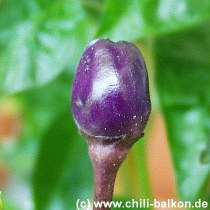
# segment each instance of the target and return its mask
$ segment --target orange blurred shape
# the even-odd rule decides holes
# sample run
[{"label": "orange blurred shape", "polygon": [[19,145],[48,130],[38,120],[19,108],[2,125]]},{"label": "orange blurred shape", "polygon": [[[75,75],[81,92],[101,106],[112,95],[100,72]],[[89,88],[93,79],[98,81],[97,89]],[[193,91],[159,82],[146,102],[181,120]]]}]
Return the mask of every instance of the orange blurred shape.
[{"label": "orange blurred shape", "polygon": [[5,99],[0,99],[0,143],[13,139],[17,139],[16,138],[20,133],[22,121],[21,113],[15,100],[8,98],[3,98]]},{"label": "orange blurred shape", "polygon": [[[178,193],[176,185],[175,176],[175,174],[170,153],[170,149],[168,143],[167,135],[164,121],[162,115],[159,113],[157,113],[154,119],[154,122],[152,130],[152,134],[149,140],[148,151],[149,166],[150,178],[152,186],[153,197],[159,201],[167,201],[168,199],[179,200],[178,197]],[[172,208],[164,208],[164,210],[169,210]],[[159,210],[162,208],[156,208]]]},{"label": "orange blurred shape", "polygon": [[7,139],[17,135],[19,130],[20,124],[21,119],[17,116],[13,115],[9,115],[2,113],[0,113],[0,140],[3,141]]},{"label": "orange blurred shape", "polygon": [[9,173],[6,167],[2,164],[0,164],[0,192],[5,187],[9,180]]}]

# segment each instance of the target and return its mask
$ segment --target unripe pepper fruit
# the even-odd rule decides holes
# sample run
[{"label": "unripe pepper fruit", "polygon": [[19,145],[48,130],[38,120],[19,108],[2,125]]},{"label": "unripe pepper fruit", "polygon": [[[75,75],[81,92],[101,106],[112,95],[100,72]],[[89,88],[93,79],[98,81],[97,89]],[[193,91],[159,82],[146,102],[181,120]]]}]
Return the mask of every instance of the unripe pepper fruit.
[{"label": "unripe pepper fruit", "polygon": [[150,112],[150,101],[148,87],[148,78],[144,60],[138,49],[132,44],[125,42],[119,42],[115,43],[107,39],[101,39],[91,43],[84,52],[78,68],[74,82],[73,91],[72,107],[75,119],[80,130],[87,135],[91,136],[98,139],[113,139],[120,139],[122,136],[137,139],[141,136],[149,116]]},{"label": "unripe pepper fruit", "polygon": [[147,72],[144,60],[139,50],[133,44],[122,41],[116,43],[106,39],[100,39],[90,43],[83,54],[79,64],[73,86],[72,103],[72,109],[75,120],[80,131],[86,138],[88,142],[90,156],[94,167],[95,179],[95,201],[108,201],[112,199],[115,178],[118,170],[133,144],[143,135],[143,131],[147,123],[151,109]]}]

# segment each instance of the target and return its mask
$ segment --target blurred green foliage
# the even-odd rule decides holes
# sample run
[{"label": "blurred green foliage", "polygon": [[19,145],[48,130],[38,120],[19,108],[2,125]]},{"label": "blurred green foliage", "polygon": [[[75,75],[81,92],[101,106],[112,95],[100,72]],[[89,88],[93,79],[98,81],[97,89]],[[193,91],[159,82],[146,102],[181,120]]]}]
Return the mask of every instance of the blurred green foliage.
[{"label": "blurred green foliage", "polygon": [[3,203],[1,197],[1,190],[0,193],[0,210],[4,209],[3,208]]},{"label": "blurred green foliage", "polygon": [[[128,1],[118,0],[114,1],[106,0],[1,0],[0,5],[0,95],[14,98],[21,107],[21,112],[23,116],[23,128],[19,143],[10,151],[0,146],[0,157],[14,172],[18,179],[24,182],[32,195],[29,199],[32,203],[30,207],[24,207],[28,210],[34,206],[36,210],[64,210],[75,209],[75,203],[78,198],[82,199],[91,198],[93,187],[91,164],[87,152],[87,145],[77,131],[70,109],[71,87],[75,71],[83,51],[91,40],[104,37],[117,41],[121,40],[130,41],[136,43],[141,42],[153,53],[152,62],[156,64],[155,69],[149,69],[149,72],[153,71],[156,76],[156,83],[150,85],[155,87],[160,99],[160,104],[153,103],[153,112],[162,109],[166,120],[172,156],[174,163],[179,192],[182,200],[194,200],[201,197],[206,198],[206,184],[209,178],[210,166],[207,161],[201,161],[209,158],[209,146],[210,136],[210,46],[210,0],[134,0]],[[141,158],[135,151],[135,158],[142,162],[135,167],[144,173],[139,174],[144,187],[143,191],[143,197],[151,197],[147,171],[145,142],[139,142],[138,148],[141,152]],[[17,210],[21,208],[13,196],[4,197],[5,210]],[[126,197],[133,197],[128,192]]]},{"label": "blurred green foliage", "polygon": [[[180,192],[182,197],[186,200],[196,199],[197,195],[201,192],[204,184],[204,180],[208,178],[209,170],[209,166],[201,163],[200,158],[202,152],[207,146],[207,141],[210,136],[210,66],[209,60],[210,50],[209,46],[210,38],[207,34],[210,34],[210,24],[206,25],[195,30],[190,30],[186,32],[176,34],[161,38],[157,42],[157,50],[159,46],[164,47],[164,51],[159,51],[157,54],[157,82],[159,89],[163,108],[166,118],[168,131],[171,141],[171,146],[177,173],[177,180],[180,185]],[[176,128],[176,132],[174,132],[174,128]],[[191,183],[197,183],[194,185]]]}]

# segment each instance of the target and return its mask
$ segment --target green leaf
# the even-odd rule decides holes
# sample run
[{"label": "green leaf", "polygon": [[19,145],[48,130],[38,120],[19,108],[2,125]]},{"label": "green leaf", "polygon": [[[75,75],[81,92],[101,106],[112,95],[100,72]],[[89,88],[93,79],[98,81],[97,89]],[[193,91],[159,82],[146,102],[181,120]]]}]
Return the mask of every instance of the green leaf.
[{"label": "green leaf", "polygon": [[98,37],[108,37],[115,40],[125,40],[130,41],[135,40],[141,38],[145,38],[185,29],[201,23],[210,19],[210,1],[206,0],[201,1],[193,0],[148,0],[135,0],[129,1],[119,0],[111,1],[113,0],[108,0],[106,4],[104,15],[102,19],[100,27],[97,34]]},{"label": "green leaf", "polygon": [[64,178],[62,180],[62,184],[58,186],[60,187],[59,191],[56,195],[62,202],[63,209],[69,210],[70,209],[75,209],[77,199],[86,200],[88,199],[93,200],[93,186],[94,188],[93,181],[93,170],[91,162],[88,153],[88,149],[87,144],[84,138],[76,133],[77,134],[73,137],[71,141],[74,141],[74,145],[71,151],[70,155],[65,172]]},{"label": "green leaf", "polygon": [[70,110],[69,109],[62,114],[53,122],[51,127],[47,130],[42,140],[43,142],[41,143],[33,178],[34,199],[35,203],[36,209],[42,210],[46,209],[50,202],[52,197],[57,189],[58,185],[61,181],[64,174],[66,168],[72,166],[67,164],[70,156],[70,152],[72,151],[76,141],[75,137],[78,137],[77,133],[77,129],[70,114]]},{"label": "green leaf", "polygon": [[[77,129],[73,121],[71,114],[70,105],[69,105],[71,96],[72,76],[67,72],[63,72],[56,80],[47,85],[43,88],[40,88],[18,94],[22,99],[25,105],[26,113],[25,112],[26,120],[29,125],[26,125],[24,138],[28,139],[31,138],[37,138],[41,140],[37,142],[40,146],[33,174],[33,185],[35,202],[37,209],[41,210],[48,206],[58,186],[61,181],[69,159],[69,154],[73,149],[73,145],[75,145],[74,137],[77,138],[78,134]],[[65,109],[69,106],[69,108]]]},{"label": "green leaf", "polygon": [[203,151],[201,155],[201,162],[205,164],[210,164],[210,140],[209,138],[208,144],[204,150]]},{"label": "green leaf", "polygon": [[205,187],[206,181],[210,172],[210,165],[205,165],[201,163],[200,158],[202,151],[206,148],[210,135],[210,64],[209,60],[210,50],[210,26],[209,24],[194,30],[172,35],[158,39],[156,44],[157,82],[162,107],[167,125],[171,148],[180,195],[183,200],[190,200],[192,201],[199,198]]},{"label": "green leaf", "polygon": [[25,91],[9,97],[5,97],[5,101],[9,101],[10,107],[14,107],[17,114],[20,118],[21,128],[21,134],[18,140],[14,139],[11,143],[12,149],[8,150],[0,146],[0,159],[12,170],[16,177],[25,181],[27,176],[29,180],[33,169],[37,152],[38,147],[44,134],[51,124],[59,114],[63,112],[69,104],[71,96],[72,76],[69,72],[66,71],[61,73],[57,78],[48,84],[41,88]]},{"label": "green leaf", "polygon": [[28,123],[24,123],[24,136],[27,140],[27,138],[40,138],[43,133],[47,129],[48,129],[50,124],[59,113],[63,111],[70,102],[71,94],[71,88],[73,81],[73,75],[69,73],[69,70],[62,72],[57,78],[45,86],[30,90],[29,90],[16,94],[16,97],[21,101],[24,106],[23,110],[24,112],[24,121]]},{"label": "green leaf", "polygon": [[79,133],[69,109],[62,113],[59,117],[55,119],[50,128],[46,131],[41,143],[37,161],[33,175],[33,187],[35,207],[40,210],[55,208],[53,206],[59,205],[61,209],[74,209],[78,198],[83,200],[92,199],[93,187],[93,175],[91,163],[88,154],[87,144],[84,139]]},{"label": "green leaf", "polygon": [[0,192],[0,210],[3,210],[3,203],[1,197],[1,190]]},{"label": "green leaf", "polygon": [[62,71],[68,66],[72,69],[75,69],[84,48],[92,38],[95,32],[95,23],[91,17],[87,15],[80,2],[75,0],[52,0],[39,1],[31,0],[22,0],[18,1],[12,0],[5,0],[0,3],[0,73],[1,77],[0,84],[0,94],[13,93],[45,84],[54,79]]}]

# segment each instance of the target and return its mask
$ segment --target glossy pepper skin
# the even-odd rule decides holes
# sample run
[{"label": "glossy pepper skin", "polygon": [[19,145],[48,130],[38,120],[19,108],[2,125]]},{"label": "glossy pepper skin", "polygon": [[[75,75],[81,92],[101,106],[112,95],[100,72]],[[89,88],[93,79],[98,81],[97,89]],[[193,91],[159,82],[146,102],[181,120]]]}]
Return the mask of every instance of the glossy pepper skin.
[{"label": "glossy pepper skin", "polygon": [[77,71],[73,86],[72,105],[72,109],[76,123],[81,131],[86,135],[100,140],[111,139],[138,139],[142,134],[148,120],[151,109],[148,82],[148,76],[144,60],[138,48],[134,45],[130,43],[122,41],[118,42],[113,42],[107,39],[100,39],[90,43],[84,52],[80,61]]}]

